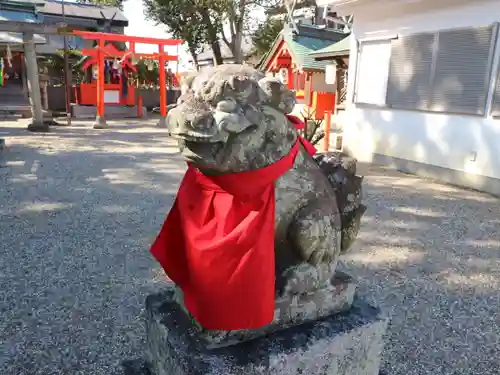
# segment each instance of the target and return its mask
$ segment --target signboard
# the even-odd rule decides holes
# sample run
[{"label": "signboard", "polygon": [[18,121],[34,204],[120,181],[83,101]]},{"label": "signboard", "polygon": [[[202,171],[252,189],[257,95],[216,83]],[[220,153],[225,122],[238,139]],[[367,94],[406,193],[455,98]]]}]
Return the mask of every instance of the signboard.
[{"label": "signboard", "polygon": [[325,83],[331,85],[332,85],[336,84],[337,72],[337,66],[334,64],[329,64],[331,65],[327,65],[325,69]]},{"label": "signboard", "polygon": [[57,27],[57,33],[60,35],[73,35],[73,28],[67,26]]},{"label": "signboard", "polygon": [[104,103],[107,104],[116,104],[120,103],[120,91],[118,90],[105,90],[104,93]]},{"label": "signboard", "polygon": [[283,84],[288,84],[288,69],[286,68],[281,68],[280,71],[280,78]]}]

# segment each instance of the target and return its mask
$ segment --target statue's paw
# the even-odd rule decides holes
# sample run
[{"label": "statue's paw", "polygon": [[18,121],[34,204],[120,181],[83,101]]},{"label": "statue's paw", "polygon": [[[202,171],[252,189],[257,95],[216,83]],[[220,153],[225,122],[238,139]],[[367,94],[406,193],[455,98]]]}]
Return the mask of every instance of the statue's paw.
[{"label": "statue's paw", "polygon": [[340,215],[335,211],[336,207],[336,202],[328,198],[323,200],[315,200],[310,202],[299,210],[296,214],[288,229],[288,238],[289,242],[301,260],[312,265],[316,265],[333,262],[340,253],[341,239],[341,226]]},{"label": "statue's paw", "polygon": [[335,249],[328,249],[331,251],[326,251],[322,249],[311,252],[307,261],[310,264],[316,266],[321,264],[325,264],[330,263],[334,260],[337,255],[337,251],[334,251],[337,249],[333,248]]},{"label": "statue's paw", "polygon": [[355,241],[358,235],[360,228],[361,223],[361,219],[364,214],[366,210],[366,206],[360,205],[357,209],[342,218],[342,224],[341,247],[341,252],[343,253],[347,252]]}]

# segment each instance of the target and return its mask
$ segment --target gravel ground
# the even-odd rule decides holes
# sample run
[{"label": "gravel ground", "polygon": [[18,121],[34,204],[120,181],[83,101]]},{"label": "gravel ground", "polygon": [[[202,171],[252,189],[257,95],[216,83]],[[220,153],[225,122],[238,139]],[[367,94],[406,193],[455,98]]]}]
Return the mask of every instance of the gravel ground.
[{"label": "gravel ground", "polygon": [[50,134],[30,134],[24,130],[25,123],[0,123],[0,137],[6,135],[7,148],[3,154],[5,168],[0,168],[0,227],[2,252],[0,258],[0,375],[48,375],[53,374],[76,375],[120,374],[120,360],[136,358],[144,347],[143,310],[145,296],[159,289],[165,281],[156,263],[149,254],[148,248],[158,231],[171,203],[183,172],[182,163],[172,154],[176,151],[166,140],[166,132],[148,124],[123,126],[101,132],[81,123],[71,128],[54,128]]},{"label": "gravel ground", "polygon": [[498,199],[485,194],[443,185],[380,167],[371,167],[365,175],[365,194],[368,208],[362,227],[362,232],[352,251],[345,258],[344,268],[359,278],[359,292],[390,316],[391,320],[384,353],[384,366],[388,375],[500,375],[500,207]]},{"label": "gravel ground", "polygon": [[[0,122],[0,137],[6,136],[7,144],[0,170],[0,227],[2,250],[0,261],[0,375],[68,374],[105,375],[121,374],[119,361],[139,356],[144,347],[143,308],[145,295],[161,288],[165,282],[162,272],[147,251],[167,212],[183,172],[183,167],[164,131],[147,123],[129,122],[127,126],[114,124],[112,129],[97,131],[89,128],[89,123],[77,123],[71,128],[55,128],[51,134],[29,134],[23,128],[25,123]],[[366,198],[368,209],[359,239],[342,266],[360,279],[359,292],[392,317],[383,358],[388,375],[491,375],[500,373],[500,257],[496,252],[500,245],[500,222],[498,200],[486,195],[442,185],[385,169],[372,167],[366,173]]]}]

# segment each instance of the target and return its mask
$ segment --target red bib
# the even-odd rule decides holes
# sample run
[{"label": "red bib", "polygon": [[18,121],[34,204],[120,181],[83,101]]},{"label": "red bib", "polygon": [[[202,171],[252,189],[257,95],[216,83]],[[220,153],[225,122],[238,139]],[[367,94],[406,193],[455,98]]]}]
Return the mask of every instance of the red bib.
[{"label": "red bib", "polygon": [[[215,330],[231,330],[259,328],[271,323],[274,317],[275,275],[274,241],[275,233],[275,194],[274,181],[292,167],[299,148],[299,141],[292,148],[289,154],[277,162],[259,170],[216,176],[206,176],[191,164],[182,181],[173,206],[167,217],[159,234],[151,248],[151,252],[171,279],[183,290],[185,307],[204,328]],[[305,141],[299,138],[301,144]]]},{"label": "red bib", "polygon": [[[305,123],[298,117],[294,115],[286,115],[286,116],[291,123],[295,126],[297,130],[301,130],[305,129]],[[302,144],[306,150],[310,155],[314,155],[317,151],[313,144],[306,140],[305,138],[301,137],[301,140],[300,138]]]}]

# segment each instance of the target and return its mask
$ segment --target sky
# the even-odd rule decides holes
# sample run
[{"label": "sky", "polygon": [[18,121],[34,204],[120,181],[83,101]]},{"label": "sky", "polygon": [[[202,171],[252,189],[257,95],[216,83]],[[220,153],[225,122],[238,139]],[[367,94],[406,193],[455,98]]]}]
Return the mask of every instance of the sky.
[{"label": "sky", "polygon": [[[145,20],[142,3],[142,0],[126,0],[124,3],[124,12],[125,16],[129,21],[129,25],[125,30],[125,34],[132,36],[139,36],[159,38],[168,38],[172,37],[160,26],[157,26],[152,22]],[[179,60],[179,71],[184,71],[192,69],[191,65],[188,62],[191,58],[182,46],[179,50],[180,55]],[[142,53],[149,53],[158,52],[156,46],[152,45],[136,44],[136,51]],[[177,47],[165,47],[166,51],[173,55],[177,54]],[[176,70],[177,66],[176,62],[170,62],[170,66],[174,72]]]}]

